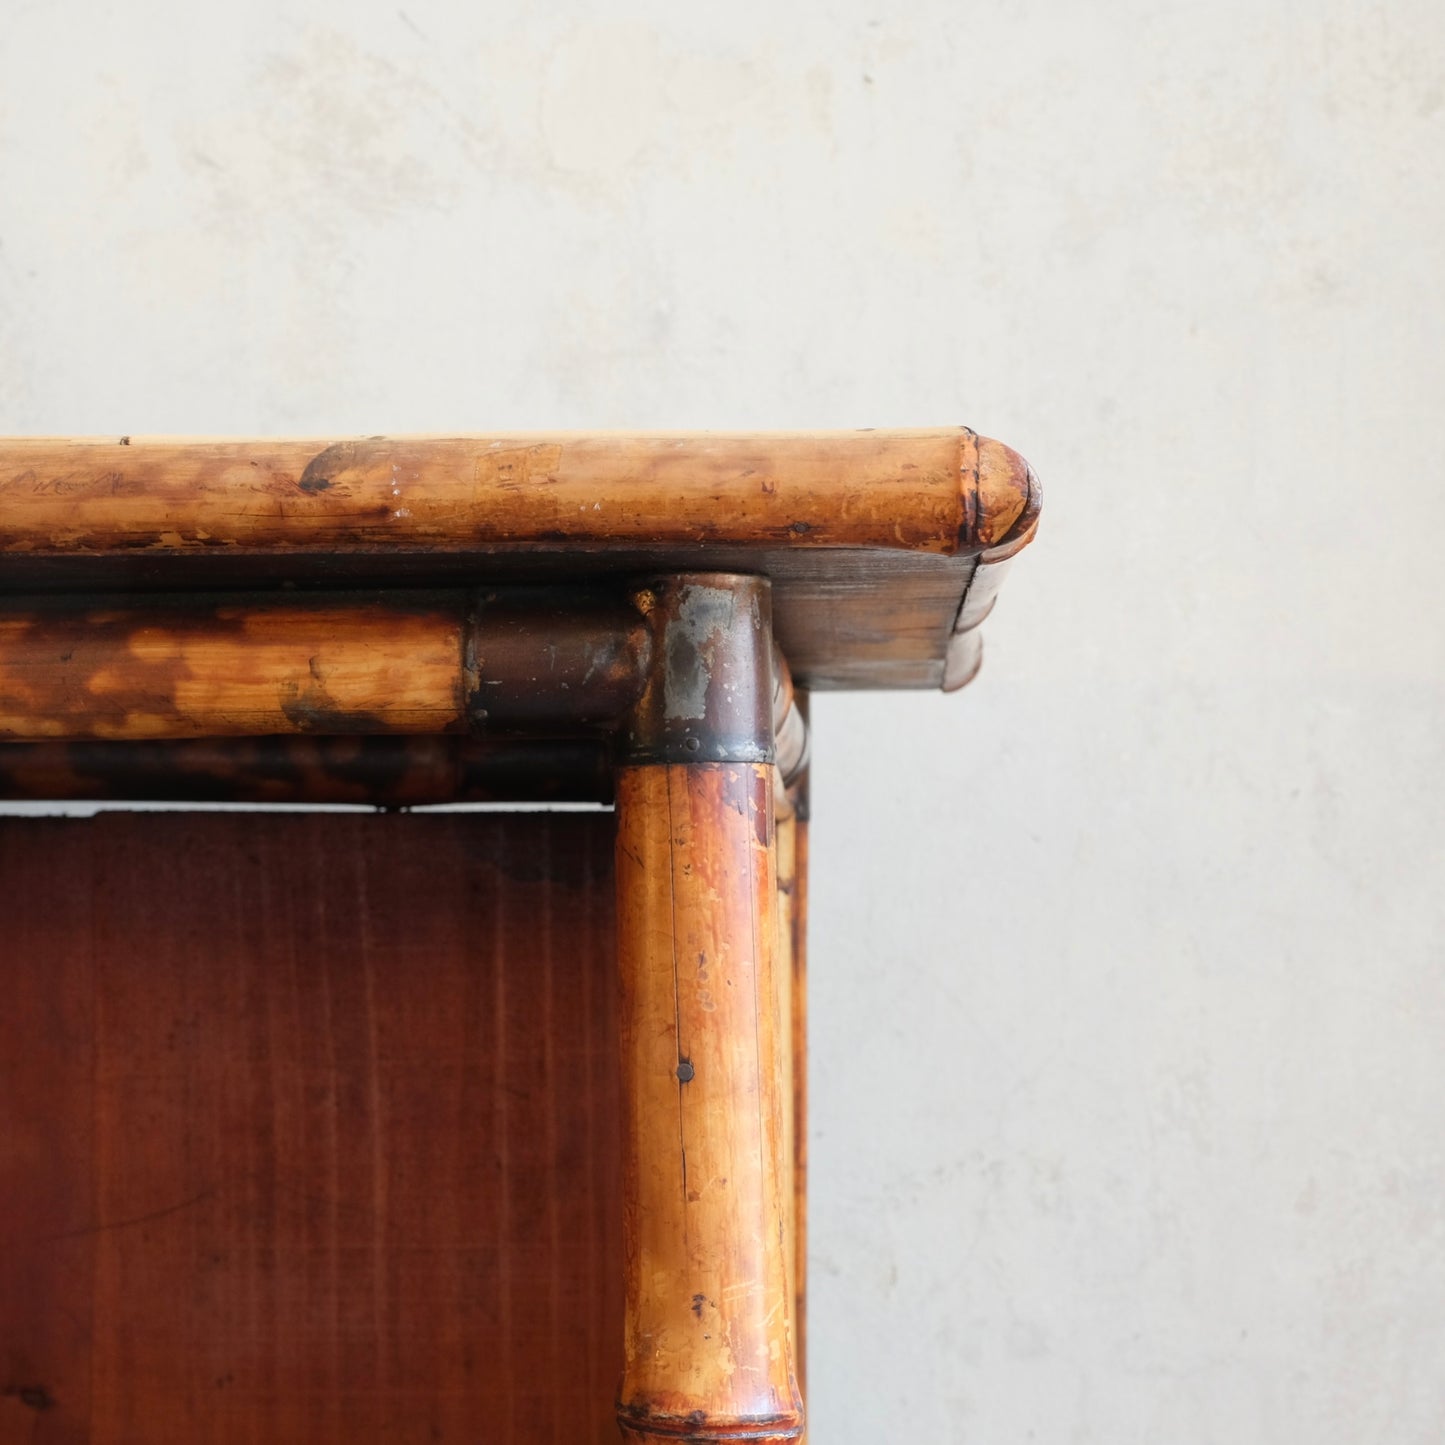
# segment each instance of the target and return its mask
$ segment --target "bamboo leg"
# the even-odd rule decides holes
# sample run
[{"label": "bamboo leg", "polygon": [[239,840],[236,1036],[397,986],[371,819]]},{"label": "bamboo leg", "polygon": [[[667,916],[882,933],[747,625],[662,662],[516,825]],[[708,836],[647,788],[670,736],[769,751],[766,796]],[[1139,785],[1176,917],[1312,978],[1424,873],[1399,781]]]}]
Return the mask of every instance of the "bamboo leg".
[{"label": "bamboo leg", "polygon": [[783,1154],[788,1200],[788,1263],[792,1302],[792,1324],[795,1370],[801,1394],[807,1395],[806,1316],[807,1280],[807,1087],[806,972],[807,855],[806,783],[779,795],[776,833],[780,902],[777,994],[784,1063],[784,1117]]},{"label": "bamboo leg", "polygon": [[777,930],[773,998],[781,1062],[780,1089],[782,1102],[780,1146],[785,1256],[793,1342],[794,1367],[801,1393],[803,1378],[799,1302],[797,1193],[796,1188],[796,1060],[793,1045],[793,898],[795,879],[796,821],[790,798],[779,777],[775,777],[775,850],[778,893]]},{"label": "bamboo leg", "polygon": [[617,1411],[623,1437],[631,1442],[739,1440],[778,1445],[801,1437],[803,1416],[793,1374],[782,1160],[782,1065],[773,973],[778,933],[772,765],[713,762],[626,767],[617,775],[619,958],[623,987],[624,1144],[626,1291],[625,1361]]}]

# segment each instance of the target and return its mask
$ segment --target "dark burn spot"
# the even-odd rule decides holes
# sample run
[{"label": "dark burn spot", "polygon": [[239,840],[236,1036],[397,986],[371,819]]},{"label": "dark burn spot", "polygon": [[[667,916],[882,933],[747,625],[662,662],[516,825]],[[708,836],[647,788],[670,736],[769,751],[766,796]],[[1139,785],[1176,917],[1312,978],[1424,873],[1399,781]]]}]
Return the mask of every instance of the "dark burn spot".
[{"label": "dark burn spot", "polygon": [[128,434],[119,438],[119,444],[123,446],[131,446],[131,438]]},{"label": "dark burn spot", "polygon": [[801,521],[794,521],[790,526],[789,530],[795,534],[800,535],[809,533],[812,529],[809,523]]},{"label": "dark burn spot", "polygon": [[692,1297],[691,1310],[698,1319],[701,1319],[706,1296],[700,1293],[695,1293]]},{"label": "dark burn spot", "polygon": [[391,730],[388,720],[378,713],[355,710],[344,705],[330,693],[321,677],[316,661],[312,659],[309,669],[310,679],[304,686],[293,679],[286,679],[279,690],[278,701],[280,710],[294,729],[300,733],[324,735],[384,734]]},{"label": "dark burn spot", "polygon": [[38,1412],[54,1408],[57,1402],[45,1387],[37,1385],[13,1387],[4,1390],[5,1394],[16,1398],[25,1406]]},{"label": "dark burn spot", "polygon": [[691,1082],[695,1076],[695,1069],[693,1063],[688,1059],[684,1058],[679,1061],[676,1072],[678,1079],[683,1083]]},{"label": "dark burn spot", "polygon": [[335,443],[323,449],[306,464],[298,483],[300,490],[312,496],[326,490],[332,486],[338,474],[359,466],[364,466],[372,455],[367,443],[349,441]]}]

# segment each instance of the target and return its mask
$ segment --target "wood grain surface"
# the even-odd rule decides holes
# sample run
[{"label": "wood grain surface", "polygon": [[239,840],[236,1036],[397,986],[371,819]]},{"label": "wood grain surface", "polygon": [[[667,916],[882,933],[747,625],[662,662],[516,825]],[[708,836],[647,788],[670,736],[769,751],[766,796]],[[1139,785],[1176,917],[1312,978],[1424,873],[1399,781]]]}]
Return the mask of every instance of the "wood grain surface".
[{"label": "wood grain surface", "polygon": [[622,1342],[621,1199],[611,817],[605,814],[446,816],[108,814],[89,820],[0,818],[0,888],[5,1006],[0,1012],[0,1441],[8,1445],[471,1445],[580,1445],[615,1441],[614,1400]]}]

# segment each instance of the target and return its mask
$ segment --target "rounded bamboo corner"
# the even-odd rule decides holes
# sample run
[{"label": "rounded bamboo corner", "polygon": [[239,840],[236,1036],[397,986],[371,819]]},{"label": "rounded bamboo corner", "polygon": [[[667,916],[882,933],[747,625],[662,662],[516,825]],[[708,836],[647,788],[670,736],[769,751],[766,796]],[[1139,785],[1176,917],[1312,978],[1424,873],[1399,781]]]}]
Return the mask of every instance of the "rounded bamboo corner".
[{"label": "rounded bamboo corner", "polygon": [[1018,542],[1019,548],[1032,538],[1037,516],[1040,491],[1038,481],[1028,462],[1008,445],[990,438],[973,435],[963,454],[960,483],[963,492],[964,544],[969,549],[986,552],[1015,539],[1023,527],[1028,531]]},{"label": "rounded bamboo corner", "polygon": [[964,482],[967,514],[978,556],[958,608],[943,659],[942,691],[955,692],[976,678],[983,661],[983,643],[978,629],[991,611],[1012,559],[1036,537],[1041,509],[1041,487],[1031,466],[1017,453],[1001,443],[978,436],[972,473],[965,465]]}]

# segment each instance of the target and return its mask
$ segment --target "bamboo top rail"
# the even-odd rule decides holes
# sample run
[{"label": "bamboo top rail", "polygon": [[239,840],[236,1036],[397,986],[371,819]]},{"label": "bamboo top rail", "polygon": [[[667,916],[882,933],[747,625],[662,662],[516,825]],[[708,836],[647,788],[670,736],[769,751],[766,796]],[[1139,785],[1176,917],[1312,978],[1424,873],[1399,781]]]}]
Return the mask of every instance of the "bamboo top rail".
[{"label": "bamboo top rail", "polygon": [[778,433],[561,433],[312,440],[117,438],[31,438],[0,441],[0,551],[70,553],[136,548],[162,549],[577,546],[712,544],[871,548],[941,553],[979,551],[1002,542],[1028,505],[1030,484],[1026,463],[1008,448],[962,427],[935,429]]}]

